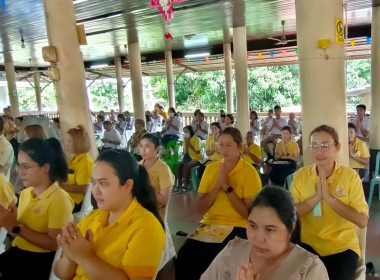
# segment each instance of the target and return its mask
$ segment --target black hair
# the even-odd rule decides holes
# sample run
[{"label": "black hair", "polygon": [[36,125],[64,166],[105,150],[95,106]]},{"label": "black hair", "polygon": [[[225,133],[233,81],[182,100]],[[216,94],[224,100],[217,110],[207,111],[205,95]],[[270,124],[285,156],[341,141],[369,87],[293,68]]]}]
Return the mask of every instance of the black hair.
[{"label": "black hair", "polygon": [[165,228],[164,223],[161,217],[157,208],[157,200],[155,191],[150,182],[148,174],[146,170],[143,166],[139,164],[132,154],[127,151],[118,149],[113,149],[104,152],[100,154],[96,161],[98,162],[102,161],[107,163],[115,170],[115,174],[119,179],[120,184],[123,185],[128,179],[132,179],[134,183],[132,190],[132,194],[143,207],[154,215],[161,224],[163,228]]},{"label": "black hair", "polygon": [[228,114],[225,116],[231,119],[231,122],[233,125],[234,121],[234,116],[232,114]]},{"label": "black hair", "polygon": [[161,142],[161,138],[155,134],[147,133],[143,135],[140,139],[140,141],[143,139],[147,139],[153,143],[155,147],[155,148],[160,146],[162,145]]},{"label": "black hair", "polygon": [[286,126],[282,127],[281,131],[287,130],[291,135],[292,133],[292,131],[290,126]]},{"label": "black hair", "polygon": [[350,128],[354,129],[355,132],[357,128],[356,127],[354,123],[350,122],[349,124],[348,122],[348,128]]},{"label": "black hair", "polygon": [[241,145],[243,142],[242,134],[241,133],[239,129],[232,127],[226,127],[220,134],[220,136],[225,135],[230,135],[233,139],[233,140],[237,145]]},{"label": "black hair", "polygon": [[250,116],[253,114],[255,115],[255,120],[258,119],[258,116],[256,111],[251,111]]},{"label": "black hair", "polygon": [[[248,211],[248,216],[254,208],[260,206],[269,207],[273,209],[277,214],[279,218],[286,227],[291,234],[290,241],[296,244],[301,244],[301,226],[299,218],[297,215],[295,203],[289,191],[281,187],[264,187],[256,196],[249,206]],[[292,227],[295,222],[295,228]]]},{"label": "black hair", "polygon": [[117,118],[123,119],[121,120],[124,121],[125,121],[125,117],[124,114],[117,114]]},{"label": "black hair", "polygon": [[[60,123],[60,121],[59,117],[56,117],[52,119],[54,121],[52,122],[59,123]],[[20,119],[22,123],[23,119],[22,117],[18,117],[15,119]]]},{"label": "black hair", "polygon": [[198,115],[202,115],[200,116],[204,117],[204,113],[200,111],[196,114]]},{"label": "black hair", "polygon": [[269,108],[268,113],[273,113],[273,109],[270,109]]},{"label": "black hair", "polygon": [[222,130],[221,126],[219,122],[214,122],[212,123],[211,123],[210,127],[215,126],[219,129],[220,133]]},{"label": "black hair", "polygon": [[188,125],[184,127],[183,130],[187,129],[188,131],[189,129],[190,134],[190,138],[194,136],[195,135],[194,132],[193,127],[190,125]]},{"label": "black hair", "polygon": [[279,109],[281,109],[281,106],[277,105],[275,107],[274,105],[274,110]]},{"label": "black hair", "polygon": [[32,138],[22,143],[19,149],[24,152],[34,161],[41,167],[45,164],[50,164],[49,173],[49,177],[52,182],[58,181],[59,182],[63,182],[67,181],[68,173],[69,170],[64,153],[61,146],[60,142],[55,138],[42,139],[38,138]]},{"label": "black hair", "polygon": [[98,114],[96,118],[102,122],[104,122],[105,118],[104,115],[102,115]]},{"label": "black hair", "polygon": [[224,114],[223,112],[220,116],[221,118],[224,117],[225,119],[226,115],[225,112]]},{"label": "black hair", "polygon": [[112,124],[111,123],[111,122],[107,120],[108,121],[104,121],[103,124],[104,125]]},{"label": "black hair", "polygon": [[365,112],[366,110],[366,105],[362,104],[360,104],[356,106],[356,109],[362,108]]},{"label": "black hair", "polygon": [[194,116],[195,116],[200,112],[202,111],[200,109],[196,109],[194,112]]}]

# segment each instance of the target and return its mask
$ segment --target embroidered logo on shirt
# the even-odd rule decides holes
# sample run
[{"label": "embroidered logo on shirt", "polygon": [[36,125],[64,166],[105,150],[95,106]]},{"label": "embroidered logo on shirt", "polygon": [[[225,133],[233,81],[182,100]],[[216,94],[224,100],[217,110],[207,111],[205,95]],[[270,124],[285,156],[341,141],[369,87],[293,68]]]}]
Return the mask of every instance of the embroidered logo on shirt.
[{"label": "embroidered logo on shirt", "polygon": [[337,186],[336,191],[336,195],[340,197],[345,196],[344,191],[342,187],[343,186]]},{"label": "embroidered logo on shirt", "polygon": [[41,207],[39,207],[35,209],[33,213],[36,214],[37,214],[41,213],[41,209],[42,211]]}]

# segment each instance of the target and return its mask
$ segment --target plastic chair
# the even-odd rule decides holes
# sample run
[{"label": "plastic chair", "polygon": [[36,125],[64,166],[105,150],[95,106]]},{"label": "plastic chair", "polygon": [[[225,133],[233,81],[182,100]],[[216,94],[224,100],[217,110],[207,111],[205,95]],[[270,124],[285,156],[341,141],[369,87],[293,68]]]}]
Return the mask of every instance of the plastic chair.
[{"label": "plastic chair", "polygon": [[368,204],[369,208],[371,205],[373,194],[374,188],[377,184],[379,187],[379,201],[380,199],[380,179],[379,170],[380,156],[380,152],[378,152],[376,156],[376,157],[375,176],[371,179],[370,184],[370,188],[368,200]]},{"label": "plastic chair", "polygon": [[[179,146],[180,148],[183,144],[183,142],[178,140],[171,140],[167,145],[166,151],[163,157],[163,161],[168,165],[174,175],[175,175],[175,168],[179,160]],[[173,150],[173,152],[170,151]]]},{"label": "plastic chair", "polygon": [[197,171],[199,167],[200,166],[196,166],[191,169],[191,174],[192,186],[193,190],[197,192],[198,191],[199,183],[200,183],[198,179]]},{"label": "plastic chair", "polygon": [[87,215],[93,210],[93,205],[92,207],[91,200],[92,184],[90,183],[88,187],[88,189],[84,197],[81,209],[79,212],[73,214],[73,218],[75,223],[77,223],[79,222]]},{"label": "plastic chair", "polygon": [[284,185],[284,189],[285,187],[288,191],[289,190],[292,183],[293,179],[295,173],[291,173],[293,174],[288,175],[285,180]]},{"label": "plastic chair", "polygon": [[362,256],[358,261],[357,266],[353,280],[365,280],[366,278],[366,266],[365,261],[366,241],[366,235],[367,227],[366,227],[362,229],[361,228],[357,228],[357,233],[359,241],[359,246],[361,250]]}]

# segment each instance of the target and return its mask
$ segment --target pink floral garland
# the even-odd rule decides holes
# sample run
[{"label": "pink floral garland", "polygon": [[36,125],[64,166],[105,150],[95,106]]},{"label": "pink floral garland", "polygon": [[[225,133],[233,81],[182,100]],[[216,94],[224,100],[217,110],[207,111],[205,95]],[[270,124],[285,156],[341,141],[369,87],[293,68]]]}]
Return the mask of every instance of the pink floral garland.
[{"label": "pink floral garland", "polygon": [[[164,19],[167,23],[167,27],[170,23],[168,22],[173,16],[173,9],[172,4],[178,2],[176,3],[180,3],[184,0],[151,0],[150,5],[152,7],[158,7],[157,9],[162,15]],[[167,30],[164,36],[165,39],[169,40],[173,40],[173,38],[169,31]]]}]

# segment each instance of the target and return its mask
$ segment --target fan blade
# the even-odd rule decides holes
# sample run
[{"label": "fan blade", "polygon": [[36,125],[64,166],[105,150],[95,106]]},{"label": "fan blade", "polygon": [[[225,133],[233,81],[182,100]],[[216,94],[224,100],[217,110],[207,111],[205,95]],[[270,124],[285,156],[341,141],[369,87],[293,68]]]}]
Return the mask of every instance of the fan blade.
[{"label": "fan blade", "polygon": [[284,45],[287,44],[281,41],[277,42],[279,43],[275,43],[275,45]]},{"label": "fan blade", "polygon": [[281,42],[281,40],[279,39],[274,38],[270,37],[267,38],[267,39],[276,41]]},{"label": "fan blade", "polygon": [[290,39],[292,40],[287,40],[287,42],[296,42],[298,40],[296,39]]}]

